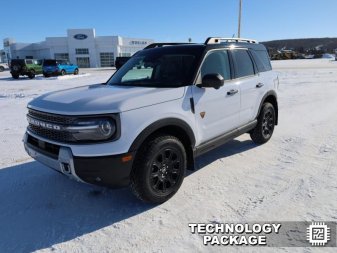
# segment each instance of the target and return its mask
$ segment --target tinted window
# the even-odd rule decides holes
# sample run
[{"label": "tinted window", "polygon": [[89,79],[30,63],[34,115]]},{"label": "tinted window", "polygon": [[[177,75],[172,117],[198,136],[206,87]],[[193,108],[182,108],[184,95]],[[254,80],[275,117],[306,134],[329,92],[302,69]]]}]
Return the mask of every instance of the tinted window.
[{"label": "tinted window", "polygon": [[263,72],[268,71],[272,69],[270,62],[269,56],[267,52],[268,51],[261,51],[263,50],[257,51],[253,50],[251,51],[258,69],[260,71],[258,72]]},{"label": "tinted window", "polygon": [[230,68],[228,53],[226,50],[222,51],[223,50],[216,50],[218,51],[214,51],[207,55],[205,59],[201,68],[201,76],[203,77],[207,74],[219,74],[226,80],[227,80],[231,79]]},{"label": "tinted window", "polygon": [[236,72],[236,78],[238,78],[253,75],[255,74],[254,70],[254,66],[252,61],[247,50],[235,50],[231,51],[233,52],[234,63]]},{"label": "tinted window", "polygon": [[43,66],[56,66],[56,61],[54,60],[44,60],[43,62]]},{"label": "tinted window", "polygon": [[33,64],[33,61],[31,60],[26,60],[26,64]]}]

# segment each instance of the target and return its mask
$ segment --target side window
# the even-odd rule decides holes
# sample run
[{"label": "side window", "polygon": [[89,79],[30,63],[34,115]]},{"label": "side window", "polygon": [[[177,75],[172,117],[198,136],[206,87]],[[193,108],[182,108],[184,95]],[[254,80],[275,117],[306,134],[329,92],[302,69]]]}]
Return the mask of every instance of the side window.
[{"label": "side window", "polygon": [[252,61],[247,50],[233,50],[232,52],[234,60],[234,62],[236,73],[236,78],[238,78],[253,75],[255,74],[253,62]]},{"label": "side window", "polygon": [[226,80],[232,79],[231,78],[231,76],[229,59],[227,50],[217,50],[209,53],[206,57],[201,68],[201,77],[203,77],[207,74],[219,74]]},{"label": "side window", "polygon": [[259,71],[259,72],[263,72],[268,71],[272,69],[270,62],[269,56],[267,52],[268,51],[264,51],[260,50],[259,51],[251,50],[251,52],[255,61],[256,64]]}]

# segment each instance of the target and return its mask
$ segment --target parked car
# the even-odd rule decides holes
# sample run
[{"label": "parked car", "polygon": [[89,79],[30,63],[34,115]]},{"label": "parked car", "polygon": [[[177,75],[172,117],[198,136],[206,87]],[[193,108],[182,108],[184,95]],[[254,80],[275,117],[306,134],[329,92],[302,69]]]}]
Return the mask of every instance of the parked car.
[{"label": "parked car", "polygon": [[8,69],[8,64],[6,63],[0,63],[0,72],[2,72],[7,69]]},{"label": "parked car", "polygon": [[30,156],[61,173],[82,182],[112,187],[129,185],[136,196],[146,202],[161,203],[172,197],[181,186],[187,169],[193,170],[195,158],[242,134],[248,133],[255,144],[263,144],[269,141],[278,122],[278,113],[277,90],[279,84],[277,74],[273,72],[266,47],[252,40],[217,38],[208,38],[204,44],[187,44],[163,46],[152,45],[134,55],[104,84],[86,86],[48,93],[32,100],[28,105],[28,125],[24,140],[25,149]]},{"label": "parked car", "polygon": [[115,64],[116,70],[120,69],[131,57],[116,57]]},{"label": "parked car", "polygon": [[65,60],[45,59],[43,62],[43,74],[46,78],[47,77],[55,75],[61,75],[72,74],[77,75],[79,72],[79,67],[76,65],[70,63],[66,60]]},{"label": "parked car", "polygon": [[41,74],[42,74],[42,62],[41,60],[31,59],[12,59],[10,65],[10,72],[13,78],[17,79],[21,76],[27,76],[31,79],[35,78],[36,75]]}]

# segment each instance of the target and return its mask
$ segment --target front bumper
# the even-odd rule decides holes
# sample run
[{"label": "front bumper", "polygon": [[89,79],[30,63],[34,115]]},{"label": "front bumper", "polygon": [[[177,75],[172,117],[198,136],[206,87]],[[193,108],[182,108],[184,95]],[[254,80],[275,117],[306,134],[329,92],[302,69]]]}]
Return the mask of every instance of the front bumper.
[{"label": "front bumper", "polygon": [[127,186],[130,181],[130,175],[132,168],[134,153],[107,156],[85,157],[77,157],[72,154],[71,148],[53,144],[43,141],[27,133],[25,133],[23,141],[26,152],[34,159],[51,168],[77,181],[98,185],[110,187],[120,187]]}]

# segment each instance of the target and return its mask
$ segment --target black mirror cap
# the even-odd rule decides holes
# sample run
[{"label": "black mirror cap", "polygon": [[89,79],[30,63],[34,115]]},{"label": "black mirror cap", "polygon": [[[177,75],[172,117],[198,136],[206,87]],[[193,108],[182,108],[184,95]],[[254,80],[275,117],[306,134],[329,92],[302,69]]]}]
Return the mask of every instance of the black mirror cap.
[{"label": "black mirror cap", "polygon": [[207,74],[202,78],[202,82],[199,86],[198,84],[199,87],[209,88],[213,88],[218,89],[224,85],[224,79],[221,74],[215,73],[211,73],[213,74]]}]

